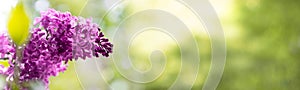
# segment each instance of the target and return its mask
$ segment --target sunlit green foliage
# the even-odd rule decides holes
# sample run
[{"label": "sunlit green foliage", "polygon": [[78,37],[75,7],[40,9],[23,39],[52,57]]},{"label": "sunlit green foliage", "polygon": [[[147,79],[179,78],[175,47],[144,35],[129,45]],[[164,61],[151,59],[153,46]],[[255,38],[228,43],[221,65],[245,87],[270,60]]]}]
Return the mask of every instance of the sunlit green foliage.
[{"label": "sunlit green foliage", "polygon": [[299,28],[300,19],[296,17],[300,15],[299,9],[300,9],[299,3],[300,4],[299,0],[235,0],[235,13],[237,17],[233,17],[236,26],[240,27],[238,39],[227,39],[228,48],[227,61],[225,71],[222,80],[218,89],[223,90],[295,90],[299,89],[299,85],[300,81],[299,76],[299,53],[300,47],[299,42],[300,38],[299,37],[300,33]]}]

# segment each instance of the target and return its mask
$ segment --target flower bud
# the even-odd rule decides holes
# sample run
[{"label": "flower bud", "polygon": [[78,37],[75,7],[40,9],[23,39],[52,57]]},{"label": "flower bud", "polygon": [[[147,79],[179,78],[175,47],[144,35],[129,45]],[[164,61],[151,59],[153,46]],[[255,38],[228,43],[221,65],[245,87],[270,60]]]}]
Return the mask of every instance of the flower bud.
[{"label": "flower bud", "polygon": [[13,8],[10,14],[10,15],[7,26],[8,28],[8,32],[10,36],[10,37],[16,45],[20,46],[25,43],[27,39],[29,34],[29,30],[30,20],[25,11],[24,12],[24,7],[22,1],[20,2],[16,5],[17,6]]}]

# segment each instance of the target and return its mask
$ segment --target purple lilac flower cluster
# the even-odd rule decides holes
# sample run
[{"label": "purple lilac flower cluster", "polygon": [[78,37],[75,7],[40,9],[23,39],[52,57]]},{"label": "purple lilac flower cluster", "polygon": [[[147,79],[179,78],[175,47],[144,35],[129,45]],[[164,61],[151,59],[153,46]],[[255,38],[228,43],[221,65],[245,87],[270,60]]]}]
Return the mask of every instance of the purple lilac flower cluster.
[{"label": "purple lilac flower cluster", "polygon": [[[11,62],[14,58],[15,60],[15,49],[11,42],[12,42],[9,38],[7,34],[3,33],[0,33],[0,58],[4,60],[9,60],[11,64]],[[6,68],[2,65],[0,63],[0,74],[10,77],[12,76],[11,73],[13,72],[13,68],[12,67],[8,68]]]},{"label": "purple lilac flower cluster", "polygon": [[[32,29],[30,38],[24,49],[23,53],[23,57],[20,66],[20,83],[25,82],[32,80],[42,80],[47,87],[49,85],[49,76],[57,76],[59,72],[65,71],[67,66],[68,61],[75,60],[79,59],[79,58],[83,59],[90,58],[94,56],[99,58],[99,53],[107,58],[112,51],[113,45],[105,38],[101,30],[97,24],[93,23],[91,19],[85,19],[81,17],[77,17],[73,16],[68,12],[64,13],[50,9],[45,12],[41,12],[41,17],[36,17],[34,24],[35,28]],[[0,58],[5,58],[5,54],[9,54],[12,56],[7,60],[13,61],[13,57],[15,57],[15,50],[8,37],[0,34],[0,40],[5,42],[0,42]],[[10,68],[6,69],[1,66],[0,67],[3,71],[0,71],[0,73],[9,76],[14,73],[11,70],[14,64],[10,63]]]},{"label": "purple lilac flower cluster", "polygon": [[8,37],[8,35],[3,33],[0,33],[0,41],[1,39],[0,46],[0,58],[5,59],[12,59],[13,57],[10,53],[16,52],[15,51],[15,49],[11,43],[10,44],[11,41]]}]

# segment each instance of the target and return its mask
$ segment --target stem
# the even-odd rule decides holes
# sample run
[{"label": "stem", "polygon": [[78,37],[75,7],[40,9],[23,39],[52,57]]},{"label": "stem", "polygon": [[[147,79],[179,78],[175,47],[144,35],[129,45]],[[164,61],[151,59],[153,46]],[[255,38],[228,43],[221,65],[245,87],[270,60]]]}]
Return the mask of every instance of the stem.
[{"label": "stem", "polygon": [[[12,86],[12,89],[16,88],[19,89],[20,87],[19,79],[20,73],[20,63],[22,60],[22,51],[23,51],[22,47],[16,46],[16,59],[14,63],[14,67],[13,82],[14,83]],[[13,85],[14,85],[16,86],[14,87]]]}]

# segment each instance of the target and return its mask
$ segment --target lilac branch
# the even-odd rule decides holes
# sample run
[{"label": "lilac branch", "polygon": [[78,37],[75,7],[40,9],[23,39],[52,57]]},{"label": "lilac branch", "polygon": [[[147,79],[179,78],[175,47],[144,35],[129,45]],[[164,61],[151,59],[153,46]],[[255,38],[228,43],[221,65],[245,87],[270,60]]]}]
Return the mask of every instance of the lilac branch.
[{"label": "lilac branch", "polygon": [[11,86],[11,88],[15,87],[13,85],[16,85],[16,88],[20,88],[21,86],[19,82],[20,72],[20,64],[22,60],[22,54],[23,50],[22,47],[15,46],[17,47],[15,47],[16,53],[16,59],[14,63],[14,68],[13,79],[13,83],[15,83]]}]

